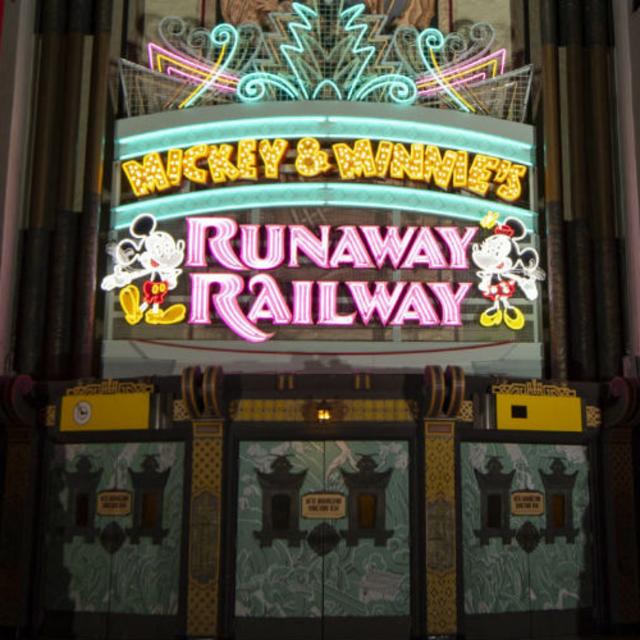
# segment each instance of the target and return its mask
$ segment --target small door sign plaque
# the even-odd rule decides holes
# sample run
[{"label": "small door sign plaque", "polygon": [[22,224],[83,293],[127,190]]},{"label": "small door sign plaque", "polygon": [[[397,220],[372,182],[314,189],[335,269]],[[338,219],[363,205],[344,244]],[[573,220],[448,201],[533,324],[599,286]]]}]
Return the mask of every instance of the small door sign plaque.
[{"label": "small door sign plaque", "polygon": [[316,492],[318,493],[310,493],[302,496],[302,517],[310,519],[339,519],[346,517],[346,500],[345,496],[339,493],[332,492],[326,493]]},{"label": "small door sign plaque", "polygon": [[544,499],[543,493],[536,491],[518,491],[511,494],[511,514],[514,516],[536,516],[543,515],[545,510]]},{"label": "small door sign plaque", "polygon": [[130,514],[132,509],[132,497],[130,492],[126,491],[113,490],[100,492],[97,497],[97,515],[101,516],[118,517],[126,516]]}]

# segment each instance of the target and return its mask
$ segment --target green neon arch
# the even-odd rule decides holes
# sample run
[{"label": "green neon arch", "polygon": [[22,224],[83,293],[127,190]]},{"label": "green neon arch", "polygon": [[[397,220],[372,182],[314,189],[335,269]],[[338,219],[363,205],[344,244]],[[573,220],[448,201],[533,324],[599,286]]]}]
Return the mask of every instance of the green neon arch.
[{"label": "green neon arch", "polygon": [[169,112],[122,120],[117,123],[116,135],[115,160],[123,160],[138,157],[153,151],[165,151],[171,148],[184,148],[198,144],[217,144],[245,139],[282,138],[293,140],[303,137],[314,137],[326,140],[353,140],[364,138],[375,140],[389,140],[408,144],[416,142],[495,156],[530,166],[535,165],[535,150],[532,126],[452,111],[390,105],[341,103],[305,101],[293,103],[281,103],[262,105],[226,105]]},{"label": "green neon arch", "polygon": [[207,213],[224,213],[231,214],[235,211],[262,208],[315,206],[320,207],[339,207],[399,210],[427,215],[433,215],[478,223],[490,210],[498,212],[502,217],[513,216],[519,219],[529,231],[536,231],[536,212],[498,202],[450,193],[376,184],[316,182],[312,183],[283,183],[217,188],[155,198],[118,206],[112,210],[112,228],[121,229],[128,227],[138,214],[151,213],[160,221]]}]

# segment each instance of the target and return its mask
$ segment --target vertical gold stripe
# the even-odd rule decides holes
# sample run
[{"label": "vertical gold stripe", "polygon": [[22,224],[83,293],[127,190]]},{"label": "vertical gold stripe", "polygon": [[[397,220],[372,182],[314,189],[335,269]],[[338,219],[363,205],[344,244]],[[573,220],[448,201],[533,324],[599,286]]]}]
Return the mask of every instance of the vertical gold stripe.
[{"label": "vertical gold stripe", "polygon": [[[190,512],[193,516],[195,500],[202,495],[215,496],[215,538],[208,540],[199,539],[193,526],[193,517],[190,517],[188,564],[189,570],[187,614],[187,632],[189,636],[218,636],[218,599],[219,571],[221,555],[221,498],[223,455],[223,420],[208,420],[193,423],[192,469],[190,505]],[[194,547],[201,544],[209,545],[215,569],[210,577],[205,580],[197,579],[192,572],[192,558],[198,553],[202,556],[202,550]]]},{"label": "vertical gold stripe", "polygon": [[[425,474],[427,517],[427,547],[426,551],[427,563],[426,574],[427,600],[426,604],[427,620],[427,635],[456,634],[457,628],[456,528],[455,463],[455,423],[451,421],[429,420],[424,422],[425,432]],[[448,534],[446,539],[429,539],[430,516],[435,517],[442,519],[437,530]]]}]

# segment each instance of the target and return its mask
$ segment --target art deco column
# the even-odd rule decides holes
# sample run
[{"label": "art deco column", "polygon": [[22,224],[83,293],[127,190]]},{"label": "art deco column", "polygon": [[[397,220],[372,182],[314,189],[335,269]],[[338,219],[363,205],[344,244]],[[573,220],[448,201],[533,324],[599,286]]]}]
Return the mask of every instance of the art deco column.
[{"label": "art deco column", "polygon": [[203,374],[198,367],[185,369],[182,378],[182,398],[192,421],[191,486],[189,501],[188,584],[187,609],[187,636],[192,637],[210,637],[218,635],[219,622],[221,542],[221,514],[222,502],[224,418],[221,407],[222,381],[222,370],[215,367],[207,367]]},{"label": "art deco column", "polygon": [[595,310],[591,271],[592,267],[591,238],[589,227],[589,196],[585,107],[585,71],[584,64],[585,52],[583,38],[582,0],[562,0],[560,4],[561,39],[566,49],[566,69],[567,89],[570,168],[571,218],[567,223],[567,274],[570,284],[568,288],[570,331],[569,343],[570,353],[569,372],[572,380],[595,380],[597,373],[595,342]]},{"label": "art deco column", "polygon": [[620,372],[622,355],[622,339],[618,252],[616,237],[616,205],[614,196],[612,124],[610,102],[612,69],[610,65],[609,22],[610,3],[605,0],[584,0],[586,42],[589,67],[590,88],[588,106],[589,120],[585,129],[588,133],[589,146],[589,194],[591,205],[591,227],[594,245],[593,249],[594,261],[592,272],[597,298],[596,311],[598,372],[600,380],[609,380]]},{"label": "art deco column", "polygon": [[83,150],[78,148],[80,132],[83,68],[85,38],[90,32],[93,4],[84,0],[70,0],[68,29],[65,38],[66,48],[65,55],[64,106],[62,121],[65,138],[60,150],[60,170],[58,206],[55,216],[55,228],[51,247],[52,253],[50,262],[49,293],[47,304],[47,339],[45,343],[45,374],[48,379],[67,379],[70,373],[73,313],[73,289],[68,285],[74,278],[77,244],[77,224],[79,213],[74,208],[74,199],[78,174],[77,170]]},{"label": "art deco column", "polygon": [[[608,603],[610,622],[613,626],[638,624],[640,620],[640,586],[638,541],[640,537],[637,510],[632,506],[638,504],[637,468],[637,442],[638,438],[637,431],[640,427],[640,379],[619,378],[613,379],[609,385],[609,397],[603,418],[602,447],[602,502],[605,527],[606,557],[606,582],[604,589]],[[636,443],[634,460],[634,430]]]},{"label": "art deco column", "polygon": [[89,115],[85,163],[84,198],[80,227],[80,239],[76,278],[76,300],[73,351],[73,376],[86,377],[96,374],[98,369],[95,330],[98,246],[99,242],[98,235],[102,202],[105,142],[108,108],[108,90],[112,12],[112,0],[96,0],[94,7],[94,37]]},{"label": "art deco column", "polygon": [[559,379],[566,379],[568,374],[567,353],[567,327],[566,272],[564,260],[564,238],[562,204],[562,186],[559,89],[558,82],[557,7],[555,0],[541,0],[542,62],[543,133],[544,141],[544,191],[546,230],[546,246],[548,273],[550,348],[550,359],[551,377]]},{"label": "art deco column", "polygon": [[28,629],[32,621],[29,608],[34,591],[32,583],[32,565],[35,492],[36,479],[33,475],[38,466],[36,461],[37,449],[36,414],[35,403],[31,400],[32,381],[27,375],[14,378],[0,380],[0,421],[6,432],[5,466],[3,470],[2,509],[0,524],[0,627],[16,629],[17,637],[23,637],[22,632]]},{"label": "art deco column", "polygon": [[13,303],[17,290],[19,231],[22,203],[25,197],[23,182],[29,139],[31,94],[35,70],[34,60],[37,50],[33,37],[33,29],[36,13],[36,0],[24,0],[20,2],[3,2],[3,19],[4,29],[0,46],[0,75],[3,87],[0,109],[0,202],[0,288],[2,292],[2,305],[0,309],[0,368],[7,373],[13,368],[10,356],[13,346],[12,334],[15,309]]},{"label": "art deco column", "polygon": [[455,449],[455,422],[443,420],[425,420],[424,425],[427,548],[426,552],[427,564],[426,578],[427,596],[427,635],[455,635],[458,627],[457,614],[456,537]]},{"label": "art deco column", "polygon": [[445,370],[436,366],[428,366],[425,370],[424,386],[425,400],[424,440],[425,454],[426,536],[426,589],[427,635],[456,635],[458,627],[457,612],[456,512],[455,420],[462,406],[465,393],[465,378],[463,370],[458,367],[449,367]]},{"label": "art deco column", "polygon": [[63,42],[67,16],[67,0],[51,0],[42,4],[41,33],[41,54],[39,67],[33,148],[33,160],[31,172],[29,222],[24,243],[17,329],[15,370],[25,373],[41,375],[43,367],[43,350],[46,316],[42,306],[47,297],[48,273],[48,261],[58,182],[58,150],[61,143],[61,122],[63,85],[61,81],[64,69],[60,63],[64,50]]}]

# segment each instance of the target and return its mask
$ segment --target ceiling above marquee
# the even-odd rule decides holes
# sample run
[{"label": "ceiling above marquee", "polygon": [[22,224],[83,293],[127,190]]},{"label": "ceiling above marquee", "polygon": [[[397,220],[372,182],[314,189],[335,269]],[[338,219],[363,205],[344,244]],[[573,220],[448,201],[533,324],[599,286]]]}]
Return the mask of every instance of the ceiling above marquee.
[{"label": "ceiling above marquee", "polygon": [[146,115],[157,112],[232,103],[247,103],[317,101],[372,102],[450,109],[519,122],[524,121],[531,83],[531,65],[508,71],[507,51],[494,48],[494,29],[486,23],[477,23],[464,32],[445,34],[434,28],[419,29],[408,25],[402,14],[392,22],[388,15],[373,14],[379,2],[347,5],[341,0],[309,0],[304,3],[281,3],[281,10],[271,12],[263,23],[221,24],[210,31],[190,25],[180,18],[168,17],[161,21],[157,41],[147,43],[147,67],[122,59],[119,64],[119,76],[128,116]]}]

